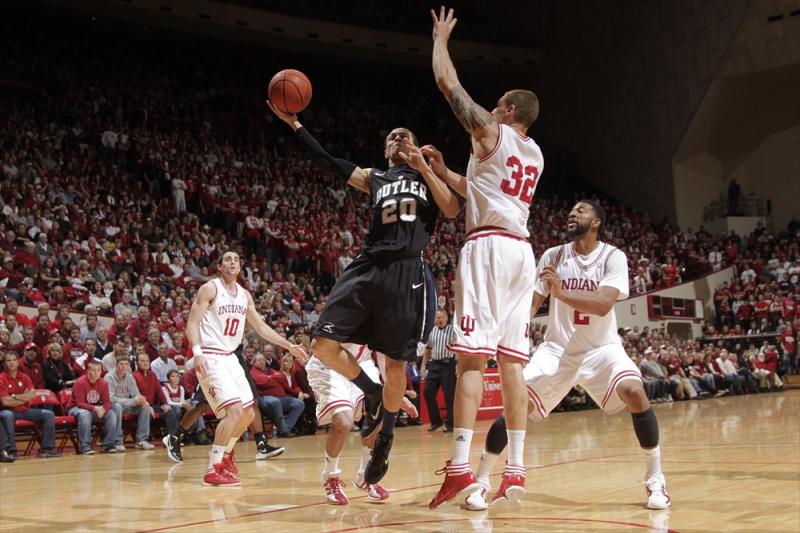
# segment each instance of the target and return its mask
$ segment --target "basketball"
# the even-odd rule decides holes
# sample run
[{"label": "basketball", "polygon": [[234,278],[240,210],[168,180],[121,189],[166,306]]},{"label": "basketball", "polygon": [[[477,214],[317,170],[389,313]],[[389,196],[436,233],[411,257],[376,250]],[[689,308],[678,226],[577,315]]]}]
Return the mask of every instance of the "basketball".
[{"label": "basketball", "polygon": [[293,114],[298,113],[307,107],[312,97],[312,86],[307,76],[298,70],[290,69],[285,69],[275,74],[269,83],[268,92],[269,100],[281,111]]}]

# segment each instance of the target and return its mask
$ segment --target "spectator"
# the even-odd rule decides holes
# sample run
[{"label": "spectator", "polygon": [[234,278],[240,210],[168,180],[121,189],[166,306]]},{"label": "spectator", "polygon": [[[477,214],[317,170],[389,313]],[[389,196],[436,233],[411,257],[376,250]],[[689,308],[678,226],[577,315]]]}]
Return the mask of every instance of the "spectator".
[{"label": "spectator", "polygon": [[113,345],[110,341],[108,335],[108,329],[104,326],[98,326],[97,331],[95,354],[95,358],[102,360],[105,355],[113,351]]},{"label": "spectator", "polygon": [[151,412],[151,416],[155,417],[156,413],[163,417],[168,428],[173,428],[177,431],[179,420],[177,413],[170,408],[166,397],[156,376],[150,369],[150,361],[148,355],[140,352],[137,356],[137,369],[134,373],[134,378],[140,393],[144,398],[148,405]]},{"label": "spectator", "polygon": [[714,362],[720,373],[724,375],[727,382],[730,383],[729,388],[729,393],[736,395],[743,393],[743,379],[739,374],[737,369],[729,358],[728,350],[724,349],[719,352],[719,357],[714,360]]},{"label": "spectator", "polygon": [[60,345],[54,343],[47,346],[47,356],[43,365],[43,371],[46,388],[56,393],[67,388],[72,388],[75,380],[75,375],[73,369],[63,361],[63,352]]},{"label": "spectator", "polygon": [[169,349],[166,344],[162,342],[158,347],[158,352],[159,356],[151,363],[150,367],[161,385],[166,384],[168,380],[167,376],[170,371],[178,369],[177,365],[174,360],[169,357]]},{"label": "spectator", "polygon": [[640,368],[645,384],[650,384],[653,395],[652,399],[656,402],[672,401],[669,392],[670,387],[666,371],[656,360],[656,351],[652,348],[648,347],[644,353],[645,357],[640,364]]},{"label": "spectator", "polygon": [[[290,354],[286,352],[281,359],[281,371],[288,384],[289,389],[291,389],[296,398],[304,402],[304,413],[296,425],[296,431],[300,434],[314,434],[316,430],[316,402],[312,391],[305,376],[305,370],[295,358]],[[293,342],[297,342],[296,338]]]},{"label": "spectator", "polygon": [[135,438],[136,448],[148,450],[155,448],[149,441],[150,429],[150,419],[154,413],[143,396],[139,392],[136,382],[130,373],[130,362],[126,355],[116,360],[115,370],[106,374],[104,378],[108,384],[112,406],[117,418],[117,433],[122,435],[122,426],[124,414],[136,415],[137,421]]},{"label": "spectator", "polygon": [[79,342],[85,344],[87,340],[97,340],[98,322],[97,315],[87,315],[84,325],[80,327],[80,331]]},{"label": "spectator", "polygon": [[[167,377],[167,382],[162,386],[162,390],[167,400],[167,403],[175,413],[174,420],[179,421],[182,417],[184,413],[193,407],[186,398],[186,392],[184,388],[181,384],[181,377],[179,372],[173,369],[168,372]],[[178,427],[167,427],[168,434],[175,434],[173,431],[177,432]]]},{"label": "spectator", "polygon": [[45,388],[45,384],[42,366],[38,363],[39,355],[39,349],[34,343],[28,343],[25,347],[24,356],[19,362],[19,371],[27,375],[30,379],[34,389],[41,389]]},{"label": "spectator", "polygon": [[288,383],[282,373],[268,368],[266,358],[261,354],[256,354],[253,358],[251,373],[259,394],[258,402],[261,409],[279,430],[278,436],[284,438],[292,438],[297,435],[292,431],[304,410],[305,406],[304,402],[293,395],[293,391],[289,388]]},{"label": "spectator", "polygon": [[91,436],[92,422],[102,422],[104,430],[102,445],[103,451],[107,453],[125,452],[121,435],[118,431],[118,423],[117,414],[112,408],[108,384],[105,380],[101,379],[102,365],[96,361],[91,361],[88,366],[86,374],[75,381],[72,390],[72,395],[74,404],[69,411],[69,415],[75,417],[78,427],[78,454],[93,455],[94,451],[91,446]]},{"label": "spectator", "polygon": [[25,374],[19,371],[19,363],[17,353],[9,349],[4,356],[4,370],[0,377],[0,402],[4,409],[10,409],[13,419],[9,425],[8,415],[3,415],[2,423],[8,443],[4,455],[16,460],[15,435],[13,421],[20,420],[27,420],[40,425],[41,438],[38,456],[44,458],[61,456],[54,448],[55,434],[54,415],[51,410],[30,407],[29,402],[35,397],[35,390],[31,379]]}]

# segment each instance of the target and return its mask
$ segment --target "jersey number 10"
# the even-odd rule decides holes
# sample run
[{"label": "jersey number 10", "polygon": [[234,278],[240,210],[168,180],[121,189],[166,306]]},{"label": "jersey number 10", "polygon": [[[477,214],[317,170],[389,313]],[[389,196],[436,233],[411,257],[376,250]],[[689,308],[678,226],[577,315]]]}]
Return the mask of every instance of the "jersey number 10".
[{"label": "jersey number 10", "polygon": [[239,319],[235,318],[228,318],[226,321],[224,330],[223,335],[232,337],[236,336],[240,323]]},{"label": "jersey number 10", "polygon": [[[532,202],[534,189],[539,176],[539,172],[537,168],[531,165],[523,166],[518,157],[511,155],[505,165],[513,169],[510,179],[504,179],[501,183],[501,189],[507,194],[514,197],[518,197],[529,206]],[[526,179],[525,176],[531,176]]]}]

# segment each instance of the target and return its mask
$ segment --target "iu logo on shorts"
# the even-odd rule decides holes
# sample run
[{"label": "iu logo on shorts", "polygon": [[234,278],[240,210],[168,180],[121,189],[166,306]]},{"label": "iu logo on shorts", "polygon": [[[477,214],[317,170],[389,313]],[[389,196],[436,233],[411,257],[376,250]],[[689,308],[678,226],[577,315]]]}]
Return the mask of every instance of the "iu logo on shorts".
[{"label": "iu logo on shorts", "polygon": [[465,336],[469,336],[471,332],[475,330],[475,318],[468,315],[461,316],[460,324],[460,328],[462,332],[463,332]]}]

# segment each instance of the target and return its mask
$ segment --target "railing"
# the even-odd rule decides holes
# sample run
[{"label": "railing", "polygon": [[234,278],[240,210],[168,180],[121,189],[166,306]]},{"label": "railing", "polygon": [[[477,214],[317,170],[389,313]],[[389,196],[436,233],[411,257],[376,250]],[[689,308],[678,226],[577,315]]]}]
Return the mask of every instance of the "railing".
[{"label": "railing", "polygon": [[735,204],[730,202],[727,198],[720,198],[713,201],[704,208],[703,219],[706,223],[721,219],[730,216],[765,217],[769,216],[769,211],[763,199],[756,198],[751,194],[744,198],[740,198]]}]

